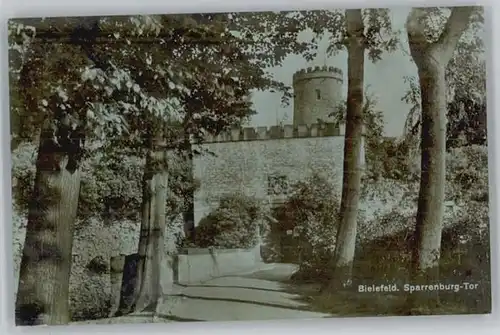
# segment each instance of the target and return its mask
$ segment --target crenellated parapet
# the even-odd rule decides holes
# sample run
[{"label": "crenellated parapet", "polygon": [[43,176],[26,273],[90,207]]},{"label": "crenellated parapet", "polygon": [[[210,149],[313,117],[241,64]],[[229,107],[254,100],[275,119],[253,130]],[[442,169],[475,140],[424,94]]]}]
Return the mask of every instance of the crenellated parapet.
[{"label": "crenellated parapet", "polygon": [[293,78],[293,84],[303,80],[308,80],[318,78],[330,78],[335,79],[341,82],[343,81],[343,73],[341,69],[331,66],[317,66],[313,67],[309,67],[305,69],[302,69],[294,73]]},{"label": "crenellated parapet", "polygon": [[225,142],[248,141],[282,139],[303,138],[320,137],[345,136],[345,128],[344,124],[338,125],[331,123],[321,123],[323,124],[301,125],[295,126],[289,125],[265,127],[252,127],[236,128],[222,133],[217,136],[206,135],[204,143],[218,143]]}]

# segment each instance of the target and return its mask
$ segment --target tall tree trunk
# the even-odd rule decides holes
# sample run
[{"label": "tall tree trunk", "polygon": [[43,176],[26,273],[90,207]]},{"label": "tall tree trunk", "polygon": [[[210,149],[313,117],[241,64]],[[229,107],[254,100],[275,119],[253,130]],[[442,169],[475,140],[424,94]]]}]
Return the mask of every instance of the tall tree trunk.
[{"label": "tall tree trunk", "polygon": [[[16,304],[16,325],[66,324],[70,321],[69,304],[69,281],[72,262],[72,252],[74,225],[76,220],[81,177],[80,164],[84,152],[86,116],[81,112],[87,109],[77,108],[86,105],[89,91],[81,87],[73,103],[73,111],[59,109],[57,102],[49,101],[53,114],[41,125],[40,140],[36,164],[36,173],[33,193],[28,214],[28,222],[21,264]],[[74,45],[79,45],[91,60],[96,60],[98,55],[94,51],[94,44],[99,28],[99,18],[90,17],[83,20],[81,24],[74,28],[71,38]],[[38,67],[26,63],[21,74],[24,93],[23,100],[27,110],[35,115],[40,112],[38,108],[38,97],[32,93],[33,84],[41,84],[36,80]],[[108,67],[101,62],[103,71]],[[34,59],[44,58],[45,54]]]},{"label": "tall tree trunk", "polygon": [[[444,207],[445,165],[446,143],[446,91],[444,73],[444,69],[437,64],[434,58],[420,58],[418,71],[421,91],[421,162],[421,174],[416,227],[413,239],[414,244],[412,258],[412,281],[421,284],[433,284],[438,280],[439,276],[438,270],[440,254],[442,223]],[[424,297],[430,304],[436,304],[438,296],[437,290]]]},{"label": "tall tree trunk", "polygon": [[147,155],[144,175],[143,180],[143,196],[142,211],[141,232],[139,244],[139,258],[135,288],[136,288],[136,295],[134,299],[134,311],[139,312],[146,310],[154,312],[163,292],[161,277],[162,268],[166,266],[164,259],[164,239],[166,224],[166,207],[168,183],[167,156],[163,131],[153,130],[149,133],[153,135],[149,142],[149,146]]},{"label": "tall tree trunk", "polygon": [[[427,14],[425,10],[416,8],[410,12],[407,22],[408,37],[411,54],[417,66],[421,93],[421,175],[416,226],[413,238],[412,255],[411,280],[416,284],[433,284],[439,280],[439,266],[444,209],[445,168],[446,146],[446,92],[445,69],[452,56],[461,35],[467,27],[473,7],[455,7],[452,12],[440,37],[436,42],[430,43],[426,41],[424,19]],[[408,306],[411,313],[425,312],[428,308],[434,308],[439,302],[438,290],[431,292],[417,292],[408,296]]]},{"label": "tall tree trunk", "polygon": [[16,304],[16,325],[66,324],[70,321],[69,308],[69,281],[72,258],[73,231],[76,218],[80,185],[80,158],[84,143],[83,132],[79,124],[63,122],[61,118],[46,122],[42,130],[36,165],[36,174],[34,188],[29,210],[27,229],[22,258]]},{"label": "tall tree trunk", "polygon": [[334,258],[334,270],[331,285],[334,290],[342,287],[351,281],[357,231],[357,217],[361,177],[361,157],[363,122],[363,92],[365,51],[364,42],[364,28],[361,9],[354,9],[346,11],[346,22],[349,41],[347,46],[348,54],[348,88],[345,141],[344,148],[343,179],[342,195],[340,208],[339,229],[337,234]]}]

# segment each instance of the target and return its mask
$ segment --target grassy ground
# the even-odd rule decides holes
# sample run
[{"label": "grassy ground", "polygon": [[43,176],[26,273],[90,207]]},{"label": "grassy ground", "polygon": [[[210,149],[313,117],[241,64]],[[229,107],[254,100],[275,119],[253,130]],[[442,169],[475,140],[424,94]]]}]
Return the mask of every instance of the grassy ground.
[{"label": "grassy ground", "polygon": [[[346,317],[375,316],[400,316],[409,315],[405,307],[407,294],[381,293],[360,293],[354,290],[344,291],[338,292],[334,294],[330,292],[320,292],[320,284],[302,283],[296,282],[290,285],[290,292],[300,295],[300,300],[308,303],[312,311],[327,313],[333,316]],[[481,314],[489,312],[489,306],[487,302],[480,301],[476,304],[472,303],[462,295],[459,297],[449,294],[443,296],[439,305],[431,310],[429,309],[417,309],[412,312],[413,315],[436,315],[469,314]]]},{"label": "grassy ground", "polygon": [[[311,310],[338,316],[394,316],[409,315],[406,304],[409,293],[404,291],[404,285],[410,282],[408,273],[409,263],[409,254],[401,249],[376,246],[358,253],[358,257],[353,267],[354,281],[352,288],[337,292],[320,291],[321,283],[326,281],[324,277],[304,279],[296,275],[290,282],[290,290],[299,296],[310,305]],[[477,256],[485,253],[470,252],[459,257],[454,253],[443,252],[441,261],[440,272],[443,284],[455,284],[474,283],[478,288],[474,290],[467,290],[462,287],[459,291],[439,291],[439,304],[430,308],[417,308],[412,311],[412,315],[484,314],[491,312],[491,291],[489,275],[490,269],[489,261]],[[376,293],[358,292],[358,284],[369,285],[396,284],[400,291]]]},{"label": "grassy ground", "polygon": [[[402,232],[394,235],[381,237],[357,247],[353,269],[353,279],[355,283],[351,289],[340,292],[320,292],[321,282],[326,282],[325,275],[318,275],[312,270],[303,271],[293,276],[289,286],[292,293],[297,294],[310,305],[311,310],[338,316],[392,316],[409,315],[405,305],[409,293],[403,290],[403,285],[409,283],[409,273],[411,253],[409,249],[408,232]],[[440,302],[437,306],[430,308],[422,308],[412,311],[412,315],[483,314],[491,313],[491,292],[489,250],[488,242],[472,241],[465,245],[454,243],[457,238],[457,232],[444,230],[443,235],[443,245],[439,273],[443,284],[454,284],[473,283],[478,285],[477,290],[440,291],[439,296]],[[358,284],[371,285],[390,284],[397,284],[400,291],[396,292],[368,293],[358,292]],[[328,264],[318,264],[316,268],[323,271],[328,268]]]}]

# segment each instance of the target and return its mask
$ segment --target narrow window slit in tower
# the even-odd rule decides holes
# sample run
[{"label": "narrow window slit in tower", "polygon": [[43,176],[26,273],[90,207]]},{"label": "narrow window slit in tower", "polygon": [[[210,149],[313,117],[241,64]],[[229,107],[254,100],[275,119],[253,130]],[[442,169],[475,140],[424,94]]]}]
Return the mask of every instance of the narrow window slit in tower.
[{"label": "narrow window slit in tower", "polygon": [[321,98],[321,91],[318,89],[314,90],[316,91],[316,96],[317,100],[320,100]]}]

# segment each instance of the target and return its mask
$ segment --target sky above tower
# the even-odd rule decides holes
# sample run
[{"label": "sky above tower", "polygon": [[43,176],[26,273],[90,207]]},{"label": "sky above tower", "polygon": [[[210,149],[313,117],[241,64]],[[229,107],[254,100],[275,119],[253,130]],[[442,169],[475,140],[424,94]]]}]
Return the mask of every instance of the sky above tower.
[{"label": "sky above tower", "polygon": [[[400,41],[398,48],[394,53],[385,53],[382,60],[374,64],[367,59],[365,63],[365,85],[369,92],[377,96],[379,110],[383,111],[385,120],[385,130],[386,136],[397,136],[402,135],[404,125],[410,106],[400,100],[409,88],[404,82],[403,76],[417,76],[417,70],[409,55],[408,46],[404,25],[410,8],[396,8],[391,11],[391,18],[394,30],[401,30]],[[339,67],[344,73],[343,96],[347,95],[347,53],[344,51],[333,57],[325,57],[328,42],[326,38],[319,43],[318,55],[314,61],[308,62],[301,56],[293,55],[286,58],[281,66],[270,69],[275,78],[291,86],[293,73],[308,66],[325,65]],[[254,126],[275,125],[281,122],[285,124],[293,124],[293,101],[288,107],[283,108],[280,103],[280,94],[267,92],[254,92],[253,100],[257,113],[249,123]],[[303,38],[312,37],[312,32],[303,32]]]}]

